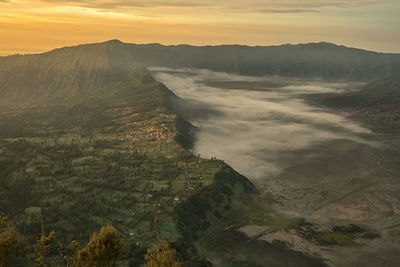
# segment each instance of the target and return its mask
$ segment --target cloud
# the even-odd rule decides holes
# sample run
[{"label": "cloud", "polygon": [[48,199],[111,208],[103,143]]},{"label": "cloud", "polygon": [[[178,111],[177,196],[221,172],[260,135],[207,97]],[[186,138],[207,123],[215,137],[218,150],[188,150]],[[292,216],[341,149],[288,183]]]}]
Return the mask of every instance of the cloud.
[{"label": "cloud", "polygon": [[[103,11],[110,11],[121,10],[127,12],[133,9],[166,8],[170,7],[191,8],[199,8],[218,9],[221,11],[240,11],[270,13],[293,13],[316,12],[320,9],[326,7],[349,7],[360,6],[388,2],[388,0],[354,0],[350,1],[340,0],[304,0],[300,1],[286,0],[241,0],[237,1],[219,0],[212,1],[204,0],[200,1],[196,0],[158,0],[136,1],[118,0],[114,1],[110,0],[102,0],[96,1],[92,0],[74,1],[46,0],[27,1],[47,5],[78,6],[89,8],[99,9]],[[6,0],[0,0],[0,2],[9,2]]]},{"label": "cloud", "polygon": [[75,1],[43,0],[37,0],[36,3],[42,3],[46,5],[51,5],[74,6],[78,6],[92,8],[108,9],[111,10],[125,8],[140,8],[163,7],[192,7],[207,6],[211,4],[204,1],[203,2],[187,0],[187,1],[183,0],[169,1],[163,0],[155,1],[151,0],[147,1],[103,1],[102,0],[98,1],[91,0]]},{"label": "cloud", "polygon": [[237,9],[244,9],[255,12],[268,13],[298,13],[319,12],[322,8],[331,7],[341,7],[339,8],[356,7],[387,2],[389,0],[356,0],[352,1],[336,0],[313,0],[303,1],[281,0],[283,1],[272,0],[260,1],[255,0],[248,2],[236,5]]},{"label": "cloud", "polygon": [[327,110],[311,106],[304,102],[302,95],[316,93],[331,93],[343,90],[352,85],[344,83],[327,83],[315,81],[306,81],[277,77],[248,77],[205,70],[180,70],[176,72],[163,68],[151,68],[156,78],[162,82],[175,93],[189,103],[203,104],[205,108],[213,109],[219,112],[210,113],[205,117],[198,117],[190,121],[200,129],[195,147],[197,152],[204,156],[209,157],[215,156],[224,160],[234,168],[255,181],[279,174],[285,167],[279,159],[285,153],[309,148],[319,144],[337,140],[341,140],[369,145],[374,145],[362,137],[368,135],[370,131],[348,120],[340,114],[334,114]]},{"label": "cloud", "polygon": [[258,10],[254,10],[254,11],[262,13],[304,13],[315,12],[319,12],[315,9],[262,9]]}]

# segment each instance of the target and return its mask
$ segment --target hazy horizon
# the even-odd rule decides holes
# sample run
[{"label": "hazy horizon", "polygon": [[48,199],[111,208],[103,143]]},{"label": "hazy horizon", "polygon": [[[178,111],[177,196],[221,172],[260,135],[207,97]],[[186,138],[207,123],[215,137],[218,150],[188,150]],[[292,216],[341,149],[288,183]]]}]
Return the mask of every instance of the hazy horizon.
[{"label": "hazy horizon", "polygon": [[253,45],[237,43],[208,44],[200,45],[185,43],[168,44],[164,43],[156,42],[143,43],[137,42],[138,43],[131,42],[127,42],[123,40],[119,39],[108,39],[103,41],[86,43],[78,43],[70,45],[60,46],[55,47],[45,50],[41,51],[41,50],[26,52],[27,53],[21,52],[17,52],[9,54],[1,54],[5,51],[0,50],[0,57],[4,57],[16,55],[32,55],[46,53],[58,49],[78,46],[83,45],[88,45],[93,44],[104,43],[115,40],[119,41],[126,44],[147,45],[155,44],[159,44],[163,46],[174,46],[185,45],[197,47],[218,46],[238,46],[259,47],[268,47],[288,45],[294,45],[292,46],[310,44],[327,43],[339,46],[344,46],[348,48],[352,48],[357,49],[373,52],[389,54],[400,54],[400,52],[386,52],[366,49],[358,47],[348,46],[343,44],[324,41],[323,40],[314,42],[285,43],[266,45]]},{"label": "hazy horizon", "polygon": [[111,39],[119,39],[129,43],[148,43],[206,45],[236,44],[265,46],[292,43],[329,42],[374,51],[396,53],[400,52],[400,36],[398,32],[400,5],[396,0],[358,0],[354,1],[332,0],[310,1],[279,1],[273,0],[261,1],[255,0],[247,1],[241,0],[232,2],[223,0],[197,2],[192,0],[156,1],[141,2],[137,1],[48,1],[44,0],[30,1],[4,1],[0,2],[0,32],[1,36],[0,55],[6,55],[44,52],[56,47],[68,46],[84,43],[93,43]]}]

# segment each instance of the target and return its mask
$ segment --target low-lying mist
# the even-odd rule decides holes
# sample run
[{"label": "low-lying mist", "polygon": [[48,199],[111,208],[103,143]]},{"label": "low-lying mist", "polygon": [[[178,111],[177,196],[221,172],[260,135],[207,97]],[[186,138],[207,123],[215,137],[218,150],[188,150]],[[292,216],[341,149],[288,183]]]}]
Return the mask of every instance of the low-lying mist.
[{"label": "low-lying mist", "polygon": [[205,116],[198,116],[190,119],[192,123],[200,129],[195,146],[195,150],[204,157],[216,157],[225,161],[235,169],[256,182],[278,174],[285,168],[278,159],[279,155],[285,152],[303,149],[326,141],[339,140],[350,140],[354,142],[369,143],[363,136],[370,134],[368,130],[348,120],[343,116],[322,108],[312,106],[304,100],[304,94],[323,93],[338,93],[356,88],[358,84],[344,83],[332,83],[315,80],[300,80],[278,77],[250,77],[233,74],[221,73],[206,70],[151,68],[155,78],[163,83],[177,95],[188,103],[197,107],[201,106],[206,110],[214,111]]}]

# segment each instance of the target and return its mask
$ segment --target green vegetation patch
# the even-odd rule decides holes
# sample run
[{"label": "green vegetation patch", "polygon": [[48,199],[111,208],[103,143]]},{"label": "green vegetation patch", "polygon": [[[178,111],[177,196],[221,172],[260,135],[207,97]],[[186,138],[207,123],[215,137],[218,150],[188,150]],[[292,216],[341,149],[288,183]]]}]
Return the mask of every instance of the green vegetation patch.
[{"label": "green vegetation patch", "polygon": [[318,243],[322,245],[329,245],[348,246],[352,246],[356,245],[355,240],[354,242],[355,237],[355,233],[337,232],[322,232],[320,233],[316,233],[312,235],[312,239]]},{"label": "green vegetation patch", "polygon": [[359,244],[356,239],[362,240],[363,239],[374,239],[380,236],[378,232],[372,229],[367,228],[352,224],[349,225],[333,227],[330,231],[318,232],[311,232],[307,237],[319,244],[324,245],[349,246],[358,246]]}]

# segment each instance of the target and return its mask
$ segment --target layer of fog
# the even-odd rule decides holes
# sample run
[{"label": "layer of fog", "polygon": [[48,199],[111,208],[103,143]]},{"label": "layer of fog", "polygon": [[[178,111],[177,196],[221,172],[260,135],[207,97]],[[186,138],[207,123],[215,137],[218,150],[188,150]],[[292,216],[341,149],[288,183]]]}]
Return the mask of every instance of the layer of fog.
[{"label": "layer of fog", "polygon": [[334,93],[354,88],[354,84],[340,83],[330,83],[316,80],[308,81],[291,79],[279,77],[249,77],[205,70],[152,68],[154,77],[187,102],[197,106],[202,105],[206,108],[215,110],[211,116],[201,116],[191,119],[191,123],[200,129],[195,146],[195,150],[204,157],[216,157],[224,160],[235,169],[255,181],[279,174],[284,167],[277,157],[282,153],[306,148],[318,143],[335,140],[351,140],[355,142],[369,143],[362,137],[369,134],[368,130],[348,120],[343,116],[321,108],[311,106],[304,101],[304,94],[317,93]]}]

